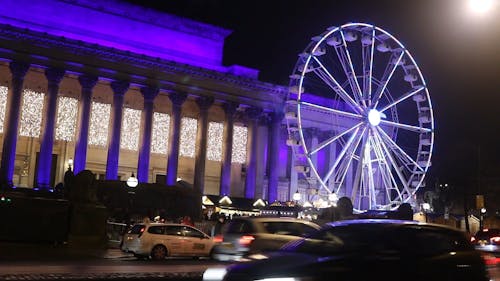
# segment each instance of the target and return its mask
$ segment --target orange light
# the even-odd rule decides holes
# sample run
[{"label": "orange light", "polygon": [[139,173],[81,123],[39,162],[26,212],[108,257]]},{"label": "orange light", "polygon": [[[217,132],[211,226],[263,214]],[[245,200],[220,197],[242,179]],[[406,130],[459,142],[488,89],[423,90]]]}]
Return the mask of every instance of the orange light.
[{"label": "orange light", "polygon": [[222,235],[218,235],[214,237],[213,240],[215,243],[219,243],[223,242],[223,237]]},{"label": "orange light", "polygon": [[248,246],[249,245],[253,242],[254,239],[255,241],[255,237],[250,235],[246,235],[242,236],[239,240],[239,243],[244,246]]}]

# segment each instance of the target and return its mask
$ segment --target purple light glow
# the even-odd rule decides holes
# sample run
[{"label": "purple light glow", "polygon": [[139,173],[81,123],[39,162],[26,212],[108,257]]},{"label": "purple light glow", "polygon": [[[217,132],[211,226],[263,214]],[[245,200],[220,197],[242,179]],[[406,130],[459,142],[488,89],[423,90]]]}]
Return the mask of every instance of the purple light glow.
[{"label": "purple light glow", "polygon": [[118,1],[105,5],[83,0],[76,4],[64,1],[44,0],[4,0],[0,6],[0,23],[3,23],[40,32],[44,32],[54,35],[101,45],[118,49],[207,68],[223,72],[229,72],[227,68],[222,66],[222,60],[224,40],[232,31],[167,14]]}]

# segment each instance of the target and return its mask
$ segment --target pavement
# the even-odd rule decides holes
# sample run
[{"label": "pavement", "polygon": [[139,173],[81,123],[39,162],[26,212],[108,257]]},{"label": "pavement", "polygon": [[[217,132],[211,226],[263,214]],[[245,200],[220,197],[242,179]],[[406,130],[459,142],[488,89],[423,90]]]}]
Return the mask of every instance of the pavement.
[{"label": "pavement", "polygon": [[126,263],[120,262],[120,260],[135,260],[132,255],[123,252],[117,248],[98,248],[86,246],[75,246],[67,244],[32,243],[10,242],[0,241],[0,280],[127,280],[201,280],[202,272],[198,267],[182,266],[163,266],[162,270],[144,270]]}]

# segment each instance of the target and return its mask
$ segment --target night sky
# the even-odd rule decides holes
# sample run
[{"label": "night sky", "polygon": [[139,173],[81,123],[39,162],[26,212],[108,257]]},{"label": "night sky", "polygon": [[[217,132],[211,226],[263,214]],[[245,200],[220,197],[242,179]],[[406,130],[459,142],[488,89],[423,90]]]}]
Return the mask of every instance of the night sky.
[{"label": "night sky", "polygon": [[500,1],[496,0],[496,7],[487,14],[481,16],[471,13],[467,5],[467,0],[369,1],[352,0],[348,1],[290,1],[256,1],[213,0],[209,1],[196,1],[192,0],[168,1],[139,0],[130,2],[230,29],[234,31],[226,40],[224,54],[224,65],[238,64],[260,70],[260,80],[288,86],[288,78],[297,60],[297,55],[303,51],[312,37],[321,34],[327,27],[340,25],[350,22],[366,22],[385,29],[403,43],[412,54],[426,79],[434,109],[436,135],[434,152],[428,185],[433,185],[437,180],[463,186],[472,190],[476,188],[479,175],[484,182],[494,181],[498,187],[500,180],[500,54]]}]

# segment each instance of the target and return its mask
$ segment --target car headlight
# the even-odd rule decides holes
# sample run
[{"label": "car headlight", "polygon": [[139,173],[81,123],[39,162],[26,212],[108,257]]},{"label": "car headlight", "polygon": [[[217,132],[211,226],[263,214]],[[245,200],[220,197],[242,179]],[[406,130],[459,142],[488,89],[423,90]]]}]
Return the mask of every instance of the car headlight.
[{"label": "car headlight", "polygon": [[203,281],[222,281],[225,276],[227,272],[226,268],[216,267],[212,268],[207,268],[203,274]]}]

